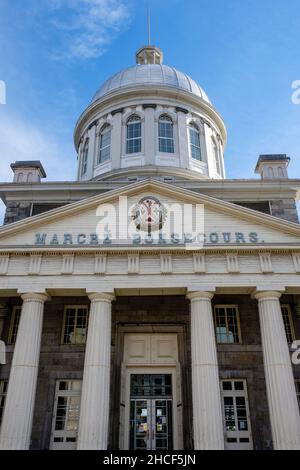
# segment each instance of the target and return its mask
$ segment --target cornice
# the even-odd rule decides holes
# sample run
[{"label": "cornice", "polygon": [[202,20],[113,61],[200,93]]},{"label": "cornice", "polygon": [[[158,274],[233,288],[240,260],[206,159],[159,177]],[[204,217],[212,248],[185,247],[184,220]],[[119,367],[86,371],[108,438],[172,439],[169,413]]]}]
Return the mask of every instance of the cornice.
[{"label": "cornice", "polygon": [[296,254],[300,254],[300,242],[298,243],[267,244],[245,245],[217,245],[210,246],[206,245],[199,249],[194,248],[186,249],[184,245],[168,246],[155,245],[149,246],[131,246],[133,245],[103,247],[99,246],[81,247],[83,246],[58,246],[52,247],[48,246],[38,247],[34,245],[21,247],[12,245],[0,247],[0,256],[16,255],[23,256],[37,255],[52,256],[60,256],[66,254],[70,255],[89,256],[93,255],[122,256],[133,254],[156,256],[164,255],[193,256],[194,254],[217,255],[223,255],[228,253],[242,255],[256,255],[260,253],[265,253],[285,255]]}]

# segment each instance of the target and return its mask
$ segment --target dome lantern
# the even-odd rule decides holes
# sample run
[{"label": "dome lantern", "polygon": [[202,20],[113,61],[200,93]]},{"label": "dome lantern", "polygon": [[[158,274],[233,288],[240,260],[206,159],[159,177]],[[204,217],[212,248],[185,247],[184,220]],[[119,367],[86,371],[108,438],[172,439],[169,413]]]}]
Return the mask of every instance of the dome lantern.
[{"label": "dome lantern", "polygon": [[137,51],[136,54],[136,63],[140,65],[153,64],[162,64],[163,60],[163,53],[159,47],[148,45],[148,46],[144,46]]}]

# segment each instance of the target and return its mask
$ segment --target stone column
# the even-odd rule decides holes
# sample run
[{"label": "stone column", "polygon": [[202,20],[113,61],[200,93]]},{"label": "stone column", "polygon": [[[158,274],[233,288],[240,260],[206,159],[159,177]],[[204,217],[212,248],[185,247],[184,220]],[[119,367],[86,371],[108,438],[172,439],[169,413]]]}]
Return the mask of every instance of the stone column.
[{"label": "stone column", "polygon": [[27,293],[22,295],[23,302],[20,321],[17,336],[9,380],[6,402],[1,426],[0,445],[0,450],[29,450],[35,399],[40,350],[44,306],[44,302],[50,298],[46,294]]},{"label": "stone column", "polygon": [[266,291],[262,292],[256,292],[254,296],[258,301],[264,363],[269,409],[273,440],[274,449],[281,450],[290,450],[300,449],[300,419],[290,355],[284,327],[281,309],[279,299],[282,293],[274,291]]},{"label": "stone column", "polygon": [[77,448],[80,450],[103,450],[107,449],[108,435],[109,399],[110,385],[110,366],[111,344],[111,303],[114,298],[113,294],[103,293],[93,293],[89,295],[91,302],[85,358],[82,391],[78,438],[78,443]]},{"label": "stone column", "polygon": [[224,437],[220,388],[217,356],[215,334],[211,302],[213,294],[209,292],[194,292],[187,295],[191,302],[191,338],[192,360],[192,384],[193,406],[194,446],[194,450],[220,450],[224,449]]},{"label": "stone column", "polygon": [[186,169],[190,168],[189,144],[188,138],[187,119],[186,115],[183,111],[178,111],[177,116],[178,114],[178,138],[179,146],[178,151],[180,159],[180,165],[181,167]]},{"label": "stone column", "polygon": [[122,110],[118,110],[120,111],[114,113],[113,118],[112,128],[111,135],[111,168],[112,170],[121,168],[122,141]]},{"label": "stone column", "polygon": [[150,165],[155,165],[156,143],[158,138],[155,134],[155,126],[154,111],[153,107],[149,107],[145,104],[145,111],[144,131],[145,129],[144,136],[145,143],[144,147],[145,161],[145,165],[149,166]]}]

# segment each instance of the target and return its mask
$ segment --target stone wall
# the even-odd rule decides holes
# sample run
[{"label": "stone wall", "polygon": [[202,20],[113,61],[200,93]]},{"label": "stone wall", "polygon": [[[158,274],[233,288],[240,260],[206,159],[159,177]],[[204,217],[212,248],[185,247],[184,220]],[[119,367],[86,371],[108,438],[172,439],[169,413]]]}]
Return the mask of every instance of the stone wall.
[{"label": "stone wall", "polygon": [[[119,439],[120,381],[120,369],[122,360],[124,332],[159,332],[176,331],[178,335],[179,355],[182,374],[182,400],[184,444],[185,450],[193,447],[192,437],[191,359],[189,302],[182,296],[150,296],[148,297],[118,297],[113,304],[112,329],[111,388],[109,444],[111,448],[117,448]],[[243,378],[247,380],[250,415],[254,446],[255,449],[272,449],[272,442],[265,382],[257,305],[256,301],[245,295],[216,295],[213,299],[213,304],[234,304],[239,306],[242,340],[242,344],[228,344],[218,345],[218,354],[220,378]],[[83,371],[85,345],[61,345],[64,305],[89,304],[88,297],[53,297],[51,301],[45,304],[45,310],[36,400],[33,425],[31,449],[49,449],[53,413],[56,379],[82,379]],[[300,338],[300,321],[295,312],[295,304],[300,301],[300,297],[283,296],[281,301],[292,305],[296,338]],[[8,379],[14,346],[8,346],[7,365],[0,367],[0,379]],[[10,319],[8,315],[5,321],[2,339],[6,340],[8,335]],[[20,298],[4,299],[12,310],[13,305],[21,305]],[[294,366],[295,377],[300,378],[300,366]]]},{"label": "stone wall", "polygon": [[6,210],[4,220],[4,225],[12,223],[21,220],[30,216],[31,204],[30,202],[21,202],[9,201],[6,206]]},{"label": "stone wall", "polygon": [[298,213],[297,210],[295,202],[293,199],[284,199],[282,200],[274,200],[270,201],[271,211],[271,215],[292,222],[299,223]]}]

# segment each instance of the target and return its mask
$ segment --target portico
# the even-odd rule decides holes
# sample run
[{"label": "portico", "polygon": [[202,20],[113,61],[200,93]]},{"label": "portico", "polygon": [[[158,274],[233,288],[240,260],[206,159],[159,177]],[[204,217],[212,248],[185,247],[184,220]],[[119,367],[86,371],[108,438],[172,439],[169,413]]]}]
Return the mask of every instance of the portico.
[{"label": "portico", "polygon": [[[255,300],[259,314],[265,377],[273,442],[276,449],[299,448],[299,414],[292,367],[280,307],[280,295],[300,295],[296,287],[276,285],[272,290],[266,279],[264,290],[262,285],[241,287],[236,278],[235,285],[221,287],[198,283],[199,288],[184,286],[175,289],[170,276],[164,276],[165,287],[142,288],[122,287],[122,281],[114,293],[99,289],[104,280],[98,277],[98,292],[91,292],[90,286],[80,290],[53,286],[38,293],[29,292],[21,294],[22,308],[18,335],[14,349],[5,409],[2,422],[0,441],[1,448],[29,448],[32,429],[37,373],[40,357],[40,347],[44,306],[49,309],[53,298],[58,301],[60,297],[78,298],[81,304],[90,303],[90,312],[83,370],[77,448],[94,449],[105,449],[114,438],[116,422],[121,423],[117,433],[120,448],[129,448],[125,438],[129,431],[127,409],[129,396],[124,387],[129,386],[124,379],[127,373],[160,374],[173,373],[174,422],[178,423],[172,432],[172,442],[186,446],[187,438],[183,439],[183,430],[190,426],[194,449],[223,449],[225,437],[223,407],[220,380],[224,375],[219,365],[214,323],[213,302],[225,296],[243,296],[251,301],[251,295]],[[124,301],[133,303],[140,298],[162,302],[164,298],[173,305],[170,312],[165,314],[163,321],[150,316],[151,327],[140,311],[135,306],[130,320],[130,309],[123,310]],[[141,345],[151,337],[162,338],[165,346],[162,356],[149,361],[137,345],[131,343],[131,359],[126,359],[126,342],[131,335],[139,340]],[[171,313],[175,310],[174,303],[186,321],[185,325]],[[17,403],[27,403],[26,412],[19,414]],[[1,296],[7,300],[8,294],[16,296],[11,290],[1,290]],[[17,384],[19,377],[26,381],[27,389]],[[193,407],[187,411],[189,393],[192,398]],[[153,359],[159,350],[156,344],[153,351]],[[190,342],[190,354],[183,345]],[[173,349],[173,343],[179,351],[173,356]],[[191,383],[185,383],[184,377],[190,377]],[[111,344],[115,346],[111,358]],[[284,415],[279,412],[282,408],[286,409]],[[25,353],[19,351],[21,343]],[[191,371],[183,370],[187,365]],[[121,404],[116,411],[117,402]]]}]

